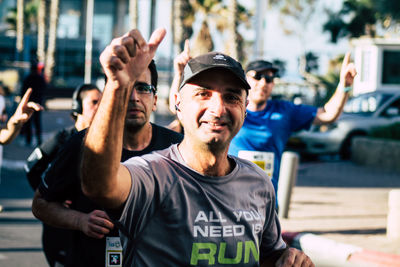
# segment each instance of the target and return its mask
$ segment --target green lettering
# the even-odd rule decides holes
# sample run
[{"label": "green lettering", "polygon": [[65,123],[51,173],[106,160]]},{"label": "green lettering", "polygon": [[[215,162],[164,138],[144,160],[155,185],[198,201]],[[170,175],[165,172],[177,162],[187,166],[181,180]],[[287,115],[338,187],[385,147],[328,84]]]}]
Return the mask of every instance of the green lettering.
[{"label": "green lettering", "polygon": [[238,242],[237,245],[237,250],[236,257],[234,258],[225,258],[226,244],[227,246],[226,242],[221,242],[218,256],[218,263],[225,264],[237,264],[241,262],[242,256],[243,242]]},{"label": "green lettering", "polygon": [[[193,243],[192,249],[191,260],[190,264],[193,265],[198,265],[198,261],[201,260],[208,260],[208,265],[214,265],[215,263],[215,257],[214,257],[217,251],[217,245],[213,243]],[[203,249],[208,249],[208,252],[204,252],[202,253],[199,251]]]},{"label": "green lettering", "polygon": [[259,262],[259,252],[257,247],[254,243],[254,242],[250,240],[251,241],[245,241],[245,250],[244,263],[249,263],[250,254],[250,250],[251,251],[254,257],[255,261]]}]

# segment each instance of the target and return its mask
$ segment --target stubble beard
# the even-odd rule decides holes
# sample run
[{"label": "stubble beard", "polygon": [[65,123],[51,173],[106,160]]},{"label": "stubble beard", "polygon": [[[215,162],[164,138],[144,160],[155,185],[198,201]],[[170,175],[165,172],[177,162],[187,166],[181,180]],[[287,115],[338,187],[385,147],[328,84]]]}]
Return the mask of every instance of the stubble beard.
[{"label": "stubble beard", "polygon": [[129,132],[136,132],[142,129],[147,122],[146,120],[138,119],[134,119],[130,118],[132,119],[126,119],[125,124],[125,129]]}]

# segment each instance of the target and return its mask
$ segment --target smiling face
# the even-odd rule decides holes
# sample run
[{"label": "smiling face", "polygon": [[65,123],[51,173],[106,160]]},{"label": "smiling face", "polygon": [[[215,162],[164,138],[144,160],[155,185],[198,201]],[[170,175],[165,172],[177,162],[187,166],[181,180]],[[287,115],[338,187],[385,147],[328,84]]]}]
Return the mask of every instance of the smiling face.
[{"label": "smiling face", "polygon": [[239,130],[243,124],[246,104],[246,91],[238,86],[242,83],[239,83],[237,78],[229,71],[222,69],[212,69],[203,72],[196,76],[182,88],[178,96],[177,103],[179,110],[177,114],[183,125],[185,130],[185,137],[198,144],[204,144],[221,149],[227,149],[229,143]]},{"label": "smiling face", "polygon": [[[261,77],[260,81],[254,78],[258,76],[254,70],[249,70],[251,71],[248,71],[246,76],[247,80],[251,87],[251,90],[249,90],[249,102],[254,105],[257,106],[263,105],[266,103],[270,96],[272,92],[274,86],[274,82],[272,78],[272,81],[268,83],[264,77]],[[258,71],[257,73],[264,75],[273,76],[274,72],[272,70],[266,69],[268,70]]]},{"label": "smiling face", "polygon": [[[156,110],[156,105],[157,97],[154,92],[148,93],[143,93],[139,92],[134,88],[131,95],[125,120],[125,125],[130,129],[135,129],[143,127],[149,121],[151,113]],[[138,79],[135,85],[141,83],[147,84],[151,84],[151,74],[148,68]]]}]

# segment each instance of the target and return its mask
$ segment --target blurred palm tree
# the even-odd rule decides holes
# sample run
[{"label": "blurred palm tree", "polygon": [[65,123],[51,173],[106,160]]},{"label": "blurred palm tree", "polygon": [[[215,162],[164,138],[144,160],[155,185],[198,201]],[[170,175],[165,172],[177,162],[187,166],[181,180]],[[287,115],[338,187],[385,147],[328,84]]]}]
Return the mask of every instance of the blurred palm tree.
[{"label": "blurred palm tree", "polygon": [[58,21],[59,11],[59,0],[51,0],[50,5],[50,10],[49,31],[48,44],[46,56],[45,67],[45,76],[48,82],[51,82],[53,74],[53,71],[55,63],[54,55],[56,47],[56,38]]},{"label": "blurred palm tree", "polygon": [[195,11],[202,20],[202,25],[198,34],[195,39],[192,50],[193,50],[193,55],[196,55],[213,50],[214,46],[209,26],[214,25],[217,31],[223,36],[225,35],[224,42],[225,45],[224,52],[241,61],[243,61],[245,57],[243,50],[244,41],[238,30],[239,25],[243,25],[246,27],[250,27],[250,21],[251,13],[243,6],[238,3],[237,0],[229,0],[228,5],[225,5],[225,1],[221,0],[190,0],[191,5]]},{"label": "blurred palm tree", "polygon": [[362,36],[375,37],[376,33],[376,29],[380,29],[385,34],[392,34],[395,36],[399,36],[400,22],[400,1],[396,0],[382,0],[378,1],[370,0],[344,0],[341,9],[337,12],[333,12],[327,8],[328,20],[323,26],[323,30],[329,32],[331,35],[331,42],[336,43],[339,38],[348,37],[358,37]]},{"label": "blurred palm tree", "polygon": [[228,5],[228,14],[227,29],[230,42],[226,42],[227,46],[226,45],[225,51],[232,57],[236,59],[238,59],[239,55],[239,34],[237,29],[238,21],[238,5],[237,0],[229,0]]},{"label": "blurred palm tree", "polygon": [[32,34],[36,33],[37,28],[36,24],[36,20],[38,5],[38,0],[31,0],[27,2],[23,0],[17,0],[17,7],[9,8],[4,21],[8,24],[8,29],[12,31],[17,31],[17,16],[21,16],[20,17],[24,23],[23,28],[25,34]]},{"label": "blurred palm tree", "polygon": [[214,47],[213,41],[211,36],[210,31],[208,24],[206,20],[205,19],[202,23],[201,29],[197,35],[191,48],[191,56],[195,57],[196,56],[212,51]]},{"label": "blurred palm tree", "polygon": [[210,31],[209,25],[212,20],[219,17],[221,12],[222,12],[223,8],[222,0],[190,0],[191,5],[197,14],[201,17],[202,21],[200,30],[197,35],[192,46],[191,50],[192,56],[196,56],[213,50],[214,46]]},{"label": "blurred palm tree", "polygon": [[[24,0],[17,0],[17,8],[11,8],[7,14],[6,21],[9,25],[9,29],[16,31],[16,47],[19,54],[23,51],[23,44],[24,34],[28,34],[32,35],[37,34],[37,58],[39,62],[45,62],[45,76],[48,82],[50,82],[52,78],[55,61],[54,56],[56,45],[56,37],[59,12],[58,8],[59,4],[59,0],[50,0],[50,9],[48,13],[46,8],[48,0],[34,0],[24,3]],[[46,17],[49,17],[48,45],[46,53],[45,51],[46,21]]]},{"label": "blurred palm tree", "polygon": [[37,30],[36,17],[38,5],[38,1],[32,0],[25,3],[24,0],[17,0],[17,6],[14,8],[10,8],[7,13],[5,20],[8,25],[8,30],[15,31],[16,35],[16,40],[17,56],[23,51],[24,34],[35,34]]},{"label": "blurred palm tree", "polygon": [[24,27],[24,1],[22,0],[17,0],[16,19],[16,45],[17,53],[19,54],[23,51]]},{"label": "blurred palm tree", "polygon": [[37,57],[39,62],[45,62],[45,39],[46,25],[45,21],[46,11],[46,0],[39,0],[39,4],[37,14]]},{"label": "blurred palm tree", "polygon": [[192,6],[189,2],[189,0],[175,0],[172,5],[173,11],[172,9],[173,19],[173,41],[177,51],[175,52],[180,53],[183,49],[185,40],[190,38],[193,34],[193,30],[192,26],[194,22],[195,18],[194,10]]}]

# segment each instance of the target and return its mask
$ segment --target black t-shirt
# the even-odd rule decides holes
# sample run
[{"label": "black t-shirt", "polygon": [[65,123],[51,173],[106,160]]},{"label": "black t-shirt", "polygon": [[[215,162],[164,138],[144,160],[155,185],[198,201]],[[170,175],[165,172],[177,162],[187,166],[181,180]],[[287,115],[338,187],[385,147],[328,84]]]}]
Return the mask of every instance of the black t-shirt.
[{"label": "black t-shirt", "polygon": [[[96,209],[101,210],[102,208],[86,197],[82,192],[79,174],[80,171],[79,166],[83,140],[86,131],[82,131],[72,136],[61,152],[47,172],[43,182],[39,186],[39,190],[42,196],[48,201],[53,201],[62,202],[68,199],[72,201],[71,208],[85,213],[89,213]],[[96,239],[86,236],[82,231],[73,231],[72,243],[67,254],[67,261],[66,266],[105,266],[105,251],[106,245],[105,238],[101,239]],[[182,135],[163,127],[152,124],[152,139],[148,147],[140,151],[131,151],[123,149],[121,157],[121,162],[134,156],[144,155],[153,151],[167,148],[172,144],[179,143],[183,139]],[[112,232],[107,236],[118,236],[118,231],[115,226]]]},{"label": "black t-shirt", "polygon": [[34,191],[36,190],[41,181],[43,173],[45,172],[49,165],[55,158],[69,138],[77,132],[76,126],[70,126],[59,131],[52,136],[35,149],[30,155],[27,160],[24,168],[30,185]]}]

